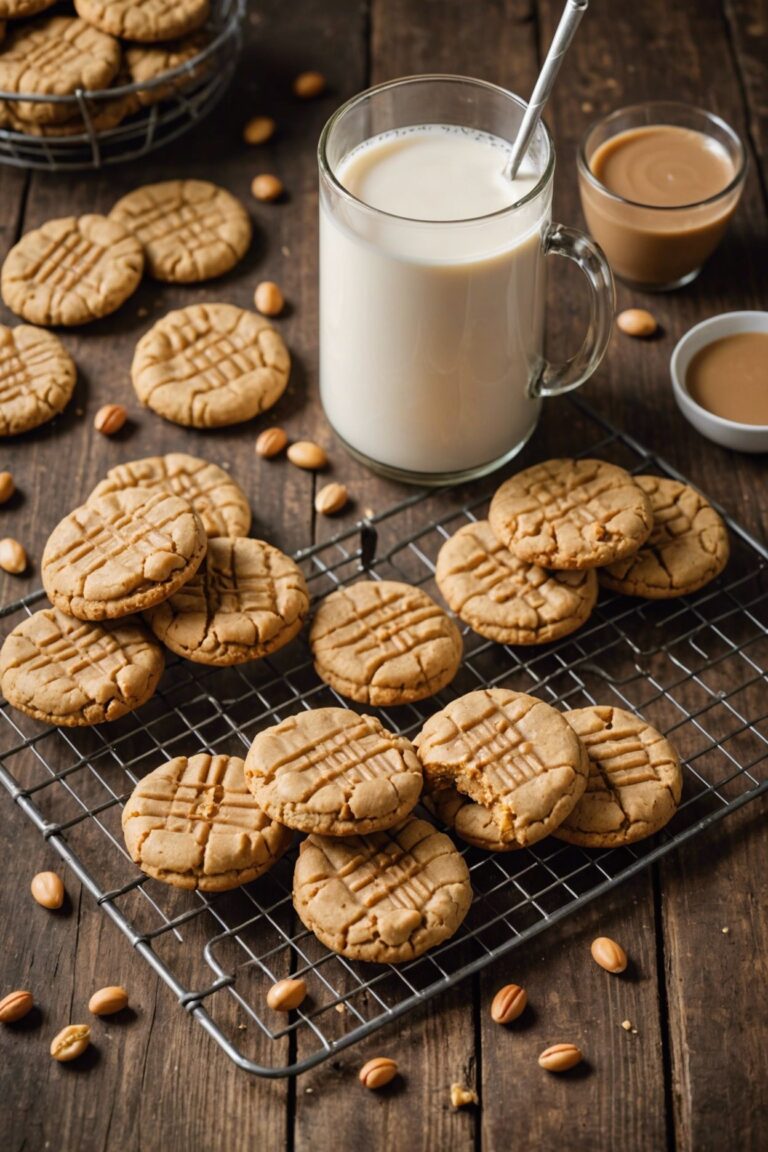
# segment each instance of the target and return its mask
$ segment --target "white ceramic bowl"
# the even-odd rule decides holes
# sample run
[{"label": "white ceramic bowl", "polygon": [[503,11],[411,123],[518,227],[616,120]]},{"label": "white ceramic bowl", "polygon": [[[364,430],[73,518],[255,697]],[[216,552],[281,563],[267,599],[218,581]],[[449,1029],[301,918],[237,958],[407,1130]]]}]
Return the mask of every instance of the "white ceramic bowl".
[{"label": "white ceramic bowl", "polygon": [[740,311],[722,314],[701,322],[688,331],[677,344],[672,355],[670,369],[675,399],[683,415],[702,435],[725,447],[744,452],[768,452],[768,425],[745,424],[725,419],[715,415],[695,402],[688,392],[685,382],[690,361],[698,351],[715,340],[737,333],[752,332],[768,332],[768,312],[754,311]]}]

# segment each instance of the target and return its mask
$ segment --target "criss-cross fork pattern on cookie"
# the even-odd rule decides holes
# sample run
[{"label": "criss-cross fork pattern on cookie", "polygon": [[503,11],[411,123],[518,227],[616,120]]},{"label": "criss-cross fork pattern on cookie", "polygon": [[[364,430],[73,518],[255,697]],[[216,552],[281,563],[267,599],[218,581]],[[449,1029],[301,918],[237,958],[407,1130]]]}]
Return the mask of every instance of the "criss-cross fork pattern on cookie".
[{"label": "criss-cross fork pattern on cookie", "polygon": [[51,334],[27,325],[21,325],[13,330],[0,325],[0,435],[12,435],[26,431],[50,419],[61,411],[69,400],[74,389],[76,374],[74,364],[56,337]]}]

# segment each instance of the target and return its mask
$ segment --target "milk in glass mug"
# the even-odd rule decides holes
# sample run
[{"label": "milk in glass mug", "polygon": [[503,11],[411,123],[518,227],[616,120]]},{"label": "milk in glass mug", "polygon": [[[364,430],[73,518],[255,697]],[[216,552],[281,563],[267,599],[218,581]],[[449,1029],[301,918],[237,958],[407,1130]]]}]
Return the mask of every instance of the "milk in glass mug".
[{"label": "milk in glass mug", "polygon": [[[555,159],[551,138],[542,122],[514,181],[503,172],[526,107],[521,99],[492,84],[455,76],[415,76],[380,85],[352,98],[327,122],[320,140],[320,389],[324,413],[351,453],[379,472],[401,480],[435,485],[459,482],[491,472],[519,452],[535,428],[543,399],[575,388],[593,373],[607,348],[614,309],[612,274],[599,248],[584,233],[552,223],[551,206]],[[543,359],[547,253],[569,257],[583,270],[589,287],[590,319],[583,346],[572,359],[557,365]]]}]

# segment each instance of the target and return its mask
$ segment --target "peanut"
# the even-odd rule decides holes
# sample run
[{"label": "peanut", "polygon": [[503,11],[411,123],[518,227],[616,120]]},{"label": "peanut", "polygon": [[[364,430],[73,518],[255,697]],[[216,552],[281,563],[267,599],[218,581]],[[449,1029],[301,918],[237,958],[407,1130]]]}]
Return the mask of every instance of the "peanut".
[{"label": "peanut", "polygon": [[30,886],[32,895],[36,902],[45,908],[53,910],[60,908],[63,904],[65,892],[63,883],[58,875],[53,872],[47,871],[36,874],[33,878]]},{"label": "peanut", "polygon": [[457,1082],[451,1084],[450,1093],[450,1099],[451,1107],[455,1109],[478,1103],[478,1097],[475,1091]]},{"label": "peanut", "polygon": [[122,429],[127,419],[127,410],[122,404],[108,404],[99,409],[94,419],[94,426],[96,430],[106,436],[113,435]]},{"label": "peanut", "polygon": [[320,489],[315,498],[315,508],[318,513],[328,516],[332,515],[344,508],[348,501],[348,491],[342,483],[331,482]]},{"label": "peanut", "polygon": [[633,337],[649,337],[656,332],[658,325],[653,315],[645,309],[632,308],[622,311],[616,318],[617,327],[626,334]]},{"label": "peanut", "polygon": [[285,302],[282,292],[276,283],[269,281],[264,281],[257,285],[254,295],[254,304],[257,310],[264,315],[272,317],[280,314],[285,306]]},{"label": "peanut", "polygon": [[285,978],[272,985],[266,996],[268,1006],[274,1010],[287,1012],[298,1008],[307,995],[307,989],[305,981],[300,978]]},{"label": "peanut", "polygon": [[382,1057],[377,1057],[366,1062],[360,1070],[359,1077],[361,1084],[370,1090],[376,1090],[391,1082],[398,1072],[398,1065],[394,1060]]},{"label": "peanut", "polygon": [[110,1015],[123,1010],[128,1006],[129,999],[128,994],[122,986],[107,986],[95,992],[91,997],[88,1004],[89,1011],[98,1016]]},{"label": "peanut", "polygon": [[257,455],[266,458],[271,458],[281,453],[285,448],[288,443],[288,437],[286,432],[280,427],[272,427],[262,431],[256,439],[255,448]]},{"label": "peanut", "polygon": [[62,1029],[51,1042],[50,1053],[53,1058],[60,1062],[67,1062],[75,1059],[84,1053],[90,1042],[90,1026],[82,1024],[71,1024]]},{"label": "peanut", "polygon": [[264,173],[256,175],[251,182],[251,192],[254,198],[260,201],[270,202],[276,200],[282,196],[284,192],[284,186],[281,180],[276,176]]},{"label": "peanut", "polygon": [[311,441],[297,441],[289,446],[287,453],[288,459],[297,467],[308,470],[319,470],[327,465],[327,456],[323,448]]},{"label": "peanut", "polygon": [[518,1018],[524,1010],[527,1004],[527,994],[521,987],[515,984],[508,984],[498,990],[493,999],[490,1010],[492,1018],[496,1023],[507,1024]]},{"label": "peanut", "polygon": [[251,145],[257,145],[265,143],[274,135],[276,128],[275,122],[272,118],[264,116],[258,116],[250,119],[245,125],[243,131],[243,138],[245,142]]},{"label": "peanut", "polygon": [[27,567],[28,559],[24,547],[16,540],[12,538],[5,538],[0,541],[0,567],[8,573],[16,575],[23,573]]},{"label": "peanut", "polygon": [[302,99],[312,99],[322,94],[326,87],[326,81],[324,76],[320,73],[316,71],[309,71],[299,74],[293,81],[293,91],[296,96]]},{"label": "peanut", "polygon": [[571,1043],[560,1043],[552,1046],[541,1053],[538,1059],[539,1066],[551,1072],[563,1072],[572,1068],[580,1062],[583,1058],[581,1050],[575,1045]]},{"label": "peanut", "polygon": [[628,959],[624,949],[615,941],[607,937],[598,937],[591,944],[591,956],[597,964],[607,971],[616,974],[624,972],[627,967]]},{"label": "peanut", "polygon": [[14,1023],[27,1015],[33,1006],[33,995],[28,991],[20,990],[9,993],[0,1002],[0,1023]]},{"label": "peanut", "polygon": [[8,471],[2,471],[0,474],[0,504],[6,503],[13,495],[15,491],[15,485],[12,474]]}]

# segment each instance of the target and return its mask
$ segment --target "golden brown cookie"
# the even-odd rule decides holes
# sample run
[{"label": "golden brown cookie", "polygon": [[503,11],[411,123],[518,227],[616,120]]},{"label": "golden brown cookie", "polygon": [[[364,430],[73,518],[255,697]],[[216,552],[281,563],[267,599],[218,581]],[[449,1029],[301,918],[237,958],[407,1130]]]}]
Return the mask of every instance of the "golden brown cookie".
[{"label": "golden brown cookie", "polygon": [[449,607],[477,633],[499,643],[521,645],[545,643],[565,636],[579,628],[588,618],[596,601],[598,589],[597,578],[593,570],[549,572],[537,565],[522,561],[496,539],[487,520],[464,525],[443,545],[437,559],[436,582]]},{"label": "golden brown cookie", "polygon": [[637,476],[635,480],[649,498],[654,517],[654,526],[650,537],[637,553],[600,570],[599,579],[601,584],[614,592],[655,599],[666,599],[694,592],[713,580],[726,566],[730,554],[727,529],[721,518],[702,495],[690,486],[671,479],[649,476]]},{"label": "golden brown cookie", "polygon": [[682,775],[679,757],[669,741],[639,717],[627,711],[606,705],[573,710],[563,714],[586,748],[589,761],[589,776],[586,792],[554,834],[559,839],[589,848],[613,847],[641,840],[664,827],[675,814],[682,794]]},{"label": "golden brown cookie", "polygon": [[650,534],[653,518],[648,498],[629,473],[616,465],[593,459],[554,459],[525,469],[504,482],[493,497],[489,512],[490,525],[494,535],[521,560],[552,569],[583,569],[605,565],[636,552]]},{"label": "golden brown cookie", "polygon": [[410,741],[386,729],[378,719],[341,708],[323,708],[298,713],[256,735],[245,761],[246,782],[262,808],[275,820],[297,830],[331,836],[352,836],[384,830],[402,822],[417,803],[422,787],[422,769]]},{"label": "golden brown cookie", "polygon": [[262,317],[232,305],[215,303],[193,305],[170,313],[158,321],[140,340],[135,351],[131,372],[134,388],[142,403],[166,419],[178,424],[202,428],[220,427],[246,421],[274,405],[286,388],[290,370],[290,357],[280,334]]},{"label": "golden brown cookie", "polygon": [[206,65],[202,62],[172,78],[165,84],[153,83],[169,73],[181,68],[200,55],[210,40],[204,32],[198,32],[184,38],[168,43],[153,45],[126,45],[124,52],[125,63],[132,83],[152,86],[138,93],[138,102],[144,107],[163,101],[201,76]]},{"label": "golden brown cookie", "polygon": [[2,267],[1,285],[3,299],[10,309],[32,324],[70,326],[84,324],[113,312],[136,290],[141,279],[144,261],[140,244],[123,226],[103,216],[88,215],[48,221],[39,228],[27,233],[10,251]]},{"label": "golden brown cookie", "polygon": [[0,436],[16,435],[37,427],[59,414],[71,398],[76,382],[76,366],[61,343],[52,333],[26,325],[20,325],[12,329],[0,324]]},{"label": "golden brown cookie", "polygon": [[310,632],[310,643],[318,675],[341,695],[359,702],[379,706],[390,706],[421,700],[433,695],[450,682],[458,670],[462,655],[461,634],[453,621],[423,590],[394,581],[361,581],[332,593],[318,604]]},{"label": "golden brown cookie", "polygon": [[197,282],[224,275],[244,256],[250,244],[252,230],[249,216],[239,200],[222,188],[204,180],[172,180],[140,187],[119,200],[109,216],[132,231],[144,247],[148,273],[157,279],[177,283]]},{"label": "golden brown cookie", "polygon": [[263,541],[242,537],[236,539],[222,537],[209,540],[206,557],[196,574],[169,598],[144,615],[156,636],[175,653],[193,662],[210,665],[230,666],[261,658],[281,648],[298,634],[309,612],[309,596],[303,575],[293,561],[277,549]]},{"label": "golden brown cookie", "polygon": [[5,697],[12,705],[37,720],[60,726],[86,726],[115,720],[143,704],[153,695],[164,668],[162,648],[137,621],[128,619],[115,623],[98,624],[78,621],[53,608],[41,610],[19,623],[6,638],[0,651],[0,686]]},{"label": "golden brown cookie", "polygon": [[79,16],[97,28],[114,36],[136,41],[152,43],[184,35],[201,27],[207,19],[210,11],[210,0],[75,0],[75,7]]},{"label": "golden brown cookie", "polygon": [[132,490],[105,495],[73,511],[58,524],[46,543],[41,565],[43,584],[50,601],[65,613],[86,620],[116,618],[147,609],[169,597],[194,575],[204,556],[208,542],[202,524],[191,506],[183,499],[160,492],[149,493]]},{"label": "golden brown cookie", "polygon": [[501,842],[528,846],[546,836],[570,813],[586,788],[588,769],[585,752],[574,732],[554,708],[532,696],[505,689],[494,688],[472,692],[450,702],[445,708],[428,719],[415,742],[430,792],[449,785],[488,809],[499,829]]},{"label": "golden brown cookie", "polygon": [[198,754],[190,758],[178,757],[151,772],[138,783],[123,810],[122,823],[126,846],[133,860],[150,876],[175,887],[213,892],[227,890],[248,882],[265,873],[290,846],[292,833],[267,817],[245,786],[242,759],[233,756]]},{"label": "golden brown cookie", "polygon": [[179,496],[188,501],[200,518],[209,537],[227,536],[232,537],[247,536],[251,523],[251,511],[245,493],[224,469],[215,464],[184,453],[170,453],[166,455],[146,458],[117,465],[111,469],[89,496],[89,501],[111,493],[131,489],[139,489],[145,492],[160,491]]},{"label": "golden brown cookie", "polygon": [[[120,63],[120,46],[115,39],[82,20],[65,16],[53,16],[13,26],[0,54],[0,91],[36,95],[72,95],[78,90],[101,90],[108,87],[118,71]],[[14,111],[19,118],[35,122],[54,123],[66,120],[73,114],[69,103],[37,102],[20,100],[14,102]]]},{"label": "golden brown cookie", "polygon": [[489,809],[475,802],[452,786],[447,786],[434,791],[428,791],[422,794],[421,801],[428,811],[470,845],[492,852],[505,852],[515,850],[521,847],[516,841],[505,842],[502,838],[501,828]]},{"label": "golden brown cookie", "polygon": [[312,835],[303,841],[294,872],[293,903],[303,923],[329,948],[351,959],[379,963],[402,963],[413,959],[455,934],[469,909],[472,897],[468,868],[450,838],[425,821],[411,817],[397,828],[363,837],[341,839]]},{"label": "golden brown cookie", "polygon": [[[47,138],[69,138],[77,136],[87,136],[90,130],[97,132],[105,132],[114,129],[129,115],[136,111],[139,106],[135,94],[128,94],[98,101],[88,101],[89,124],[80,116],[60,122],[52,123],[40,123],[23,119],[16,113],[14,105],[6,100],[0,108],[0,118],[2,126],[24,135]],[[118,79],[115,83],[131,83],[128,79],[122,81]]]},{"label": "golden brown cookie", "polygon": [[41,12],[55,4],[58,0],[0,0],[0,19],[13,20],[31,16]]}]

